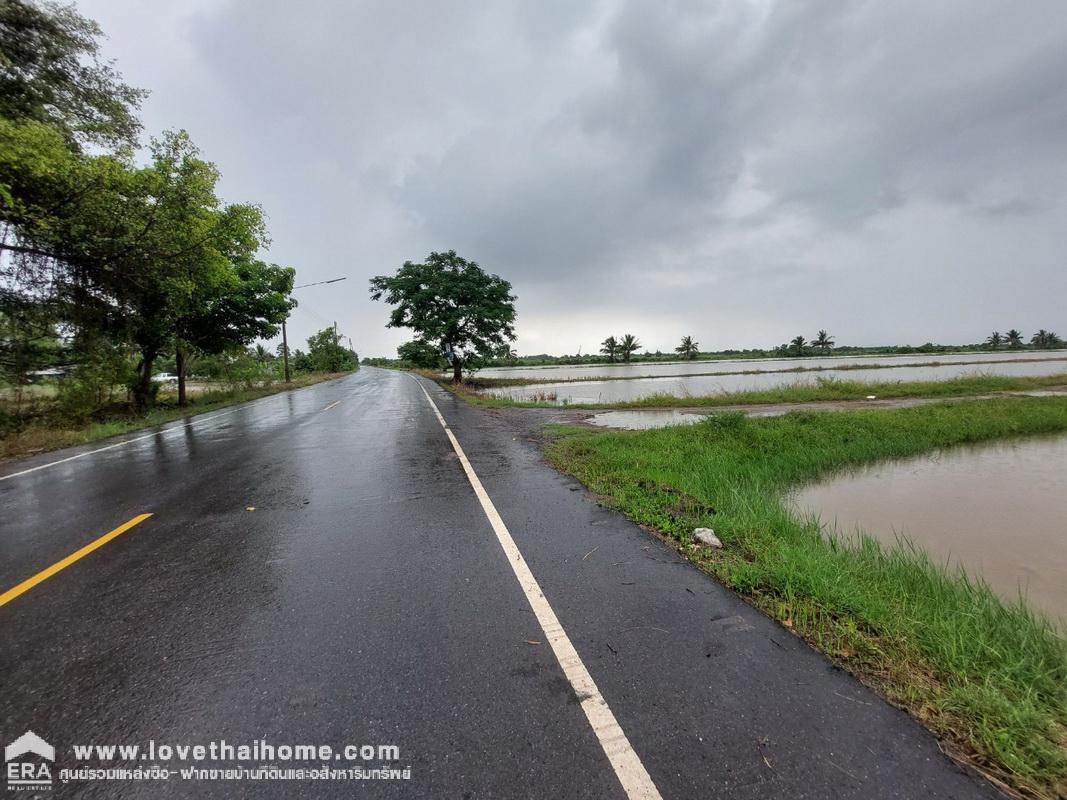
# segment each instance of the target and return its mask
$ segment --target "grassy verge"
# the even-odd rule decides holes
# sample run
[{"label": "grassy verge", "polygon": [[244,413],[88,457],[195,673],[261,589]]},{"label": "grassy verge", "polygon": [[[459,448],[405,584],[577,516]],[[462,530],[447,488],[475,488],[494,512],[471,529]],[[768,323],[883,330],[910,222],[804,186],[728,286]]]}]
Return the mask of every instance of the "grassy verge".
[{"label": "grassy verge", "polygon": [[184,409],[177,406],[176,398],[169,395],[162,396],[156,407],[144,414],[137,414],[131,411],[114,413],[97,420],[77,422],[59,417],[45,415],[20,429],[0,436],[0,460],[83,444],[193,416],[231,405],[341,377],[350,373],[302,375],[295,377],[291,384],[278,383],[268,386],[249,389],[211,391],[190,396],[188,406]]},{"label": "grassy verge", "polygon": [[[601,432],[557,427],[546,449],[549,460],[610,500],[634,520],[673,538],[682,553],[934,729],[953,751],[1015,789],[1038,796],[1059,797],[1067,790],[1067,642],[1047,620],[1020,604],[1005,603],[980,582],[959,573],[948,574],[909,544],[886,548],[868,537],[857,547],[823,537],[815,522],[791,511],[784,497],[790,487],[848,466],[1006,436],[1067,431],[1067,398],[1042,397],[953,402],[905,409],[848,411],[836,414],[796,413],[777,418],[751,419],[737,413],[718,414],[697,425],[636,432]],[[693,527],[712,526],[725,546],[715,551],[691,541]]]},{"label": "grassy verge", "polygon": [[[567,408],[587,409],[626,408],[713,407],[753,404],[769,404],[826,401],[861,400],[870,395],[885,398],[931,397],[938,398],[964,397],[1014,391],[1028,391],[1067,386],[1067,372],[1048,376],[1020,377],[985,374],[963,376],[944,380],[918,381],[853,381],[834,378],[817,378],[814,383],[790,384],[764,389],[695,396],[656,394],[636,400],[610,403],[566,403]],[[466,384],[457,386],[442,380],[442,384],[474,404],[499,407],[561,407],[553,394],[549,393],[532,400],[524,400],[480,394],[475,387]],[[428,376],[439,380],[437,374]]]}]

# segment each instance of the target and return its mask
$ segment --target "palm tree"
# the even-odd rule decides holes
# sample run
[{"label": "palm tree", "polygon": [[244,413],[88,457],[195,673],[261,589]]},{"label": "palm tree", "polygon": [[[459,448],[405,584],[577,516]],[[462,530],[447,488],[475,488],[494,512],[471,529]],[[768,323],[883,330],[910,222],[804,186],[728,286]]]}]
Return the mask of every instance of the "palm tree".
[{"label": "palm tree", "polygon": [[1031,344],[1037,347],[1047,349],[1060,347],[1063,343],[1059,336],[1054,332],[1043,329],[1041,329],[1031,337]]},{"label": "palm tree", "polygon": [[614,336],[609,336],[604,340],[600,349],[600,352],[608,356],[609,362],[614,363],[619,350],[619,344]]},{"label": "palm tree", "polygon": [[790,343],[792,352],[797,355],[804,355],[806,351],[807,343],[805,339],[801,334],[790,341]]},{"label": "palm tree", "polygon": [[684,360],[692,360],[698,353],[698,343],[693,341],[692,337],[687,335],[682,338],[680,345],[674,349]]},{"label": "palm tree", "polygon": [[999,331],[995,331],[987,338],[986,343],[993,349],[998,349],[1003,342],[1003,338]]},{"label": "palm tree", "polygon": [[1012,329],[1007,332],[1005,339],[1006,338],[1009,348],[1013,349],[1017,349],[1023,346],[1023,337],[1020,331]]},{"label": "palm tree", "polygon": [[618,346],[624,362],[629,362],[633,353],[637,351],[641,346],[639,341],[631,334],[625,334],[620,342]]},{"label": "palm tree", "polygon": [[819,330],[816,338],[813,340],[812,345],[818,348],[824,353],[829,352],[835,345],[834,339],[830,336],[826,330]]}]

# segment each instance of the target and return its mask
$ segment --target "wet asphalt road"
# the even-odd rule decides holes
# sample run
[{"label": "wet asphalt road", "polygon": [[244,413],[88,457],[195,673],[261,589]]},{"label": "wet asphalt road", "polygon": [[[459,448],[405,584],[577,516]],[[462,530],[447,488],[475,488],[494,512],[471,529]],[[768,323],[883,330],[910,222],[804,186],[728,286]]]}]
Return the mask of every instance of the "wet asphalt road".
[{"label": "wet asphalt road", "polygon": [[[142,512],[154,516],[0,608],[0,745],[31,729],[57,747],[56,769],[78,766],[69,750],[73,744],[234,743],[397,745],[409,781],[103,782],[56,785],[51,797],[244,797],[619,798],[625,795],[550,647],[516,579],[446,436],[413,377],[367,367],[354,376],[165,427],[137,441],[6,480],[2,477],[94,449],[63,451],[0,466],[0,593]],[[948,761],[928,733],[629,522],[596,504],[574,481],[546,467],[528,438],[506,416],[475,409],[428,385],[580,656],[663,798],[998,798],[991,786]],[[138,766],[120,760],[91,766]]]}]

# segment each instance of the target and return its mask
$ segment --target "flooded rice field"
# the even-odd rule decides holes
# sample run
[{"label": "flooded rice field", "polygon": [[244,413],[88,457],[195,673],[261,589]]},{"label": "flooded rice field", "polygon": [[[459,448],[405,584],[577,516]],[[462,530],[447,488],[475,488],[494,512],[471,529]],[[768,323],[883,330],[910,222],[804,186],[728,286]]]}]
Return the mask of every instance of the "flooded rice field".
[{"label": "flooded rice field", "polygon": [[881,365],[951,362],[977,363],[1009,359],[1024,360],[1067,357],[1065,351],[1025,351],[1015,352],[1003,350],[989,353],[947,353],[928,355],[919,354],[874,356],[835,356],[792,359],[767,358],[757,359],[730,359],[645,363],[562,366],[486,368],[478,371],[478,377],[511,378],[527,378],[549,382],[600,377],[629,378],[649,376],[660,377],[684,375],[733,373],[757,370],[768,371],[783,371],[800,367],[804,368],[837,367],[854,364]]},{"label": "flooded rice field", "polygon": [[1021,590],[1035,607],[1067,624],[1067,435],[954,448],[931,455],[875,465],[800,489],[793,498],[796,508],[816,514],[825,528],[847,537],[859,527],[885,543],[895,543],[898,534],[906,536],[929,553],[934,560],[963,568],[981,577],[1006,600],[1015,600]]},{"label": "flooded rice field", "polygon": [[[1061,352],[1055,356],[1045,355],[1014,361],[979,360],[975,358],[959,364],[932,364],[928,366],[892,366],[890,360],[876,363],[891,365],[856,369],[841,369],[843,365],[856,363],[854,359],[836,360],[838,367],[806,372],[769,371],[752,374],[731,374],[713,373],[677,377],[666,375],[661,377],[552,383],[485,389],[486,394],[517,399],[537,399],[554,396],[558,403],[608,403],[638,400],[657,394],[667,394],[681,397],[706,395],[814,383],[821,377],[857,381],[930,381],[980,374],[1012,376],[1042,376],[1067,372],[1067,356]],[[760,368],[767,370],[790,370],[796,362],[786,361],[772,362],[760,361]],[[802,366],[815,367],[827,359],[804,359]],[[690,362],[682,366],[692,372],[708,364]],[[641,364],[629,368],[648,370],[654,366],[674,366]],[[501,377],[493,371],[484,370],[478,375]],[[742,362],[730,362],[731,370]],[[902,363],[917,364],[913,357],[909,360]],[[940,356],[941,363],[951,357]]]}]

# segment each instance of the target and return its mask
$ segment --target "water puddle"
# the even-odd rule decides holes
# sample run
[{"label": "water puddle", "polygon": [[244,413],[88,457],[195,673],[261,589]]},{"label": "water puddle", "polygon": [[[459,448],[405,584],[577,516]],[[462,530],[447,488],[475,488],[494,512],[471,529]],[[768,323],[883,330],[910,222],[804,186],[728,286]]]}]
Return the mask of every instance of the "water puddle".
[{"label": "water puddle", "polygon": [[627,410],[609,411],[596,414],[586,420],[590,424],[605,427],[632,430],[641,430],[679,425],[694,424],[706,418],[709,412],[697,413],[687,412],[674,409],[666,410]]},{"label": "water puddle", "polygon": [[817,514],[825,526],[841,535],[851,535],[859,527],[885,543],[895,543],[897,534],[904,534],[940,562],[961,566],[981,577],[1005,599],[1014,600],[1022,590],[1035,607],[1067,623],[1067,435],[956,448],[931,455],[871,466],[801,489],[793,498],[797,507]]}]

